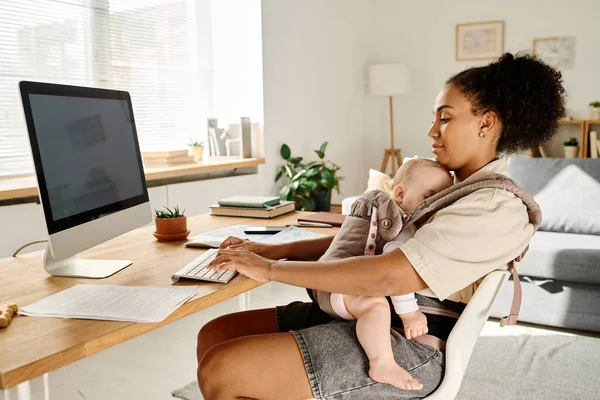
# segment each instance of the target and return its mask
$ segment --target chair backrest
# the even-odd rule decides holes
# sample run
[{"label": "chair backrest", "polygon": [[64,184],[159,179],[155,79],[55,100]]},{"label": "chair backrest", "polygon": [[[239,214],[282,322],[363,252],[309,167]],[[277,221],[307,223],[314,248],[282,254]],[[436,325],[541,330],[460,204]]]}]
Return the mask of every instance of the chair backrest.
[{"label": "chair backrest", "polygon": [[455,398],[460,388],[464,375],[478,338],[483,327],[490,315],[492,305],[502,286],[510,274],[510,271],[493,271],[484,278],[467,305],[450,334],[446,345],[445,360],[445,373],[441,384],[436,391],[424,399],[431,400],[450,400]]}]

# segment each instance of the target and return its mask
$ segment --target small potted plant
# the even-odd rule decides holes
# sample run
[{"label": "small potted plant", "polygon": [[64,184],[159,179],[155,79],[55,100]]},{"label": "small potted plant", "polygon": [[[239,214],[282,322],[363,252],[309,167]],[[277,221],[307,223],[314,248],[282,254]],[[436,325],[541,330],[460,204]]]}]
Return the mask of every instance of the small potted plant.
[{"label": "small potted plant", "polygon": [[598,101],[594,101],[596,102],[592,102],[589,104],[591,112],[591,119],[597,121],[599,121],[600,119],[600,102]]},{"label": "small potted plant", "polygon": [[190,143],[189,143],[191,154],[193,155],[195,163],[196,162],[201,162],[203,158],[204,144],[204,143],[205,142],[192,139],[190,139]]},{"label": "small potted plant", "polygon": [[188,236],[190,232],[187,228],[187,219],[185,215],[185,210],[180,211],[178,206],[173,207],[173,210],[163,205],[163,209],[159,210],[155,210],[155,219],[156,231],[154,234],[158,241],[173,241],[184,240]]},{"label": "small potted plant", "polygon": [[579,147],[578,142],[576,138],[570,138],[570,140],[565,142],[564,143],[564,148],[565,158],[571,159],[573,158],[577,158]]}]

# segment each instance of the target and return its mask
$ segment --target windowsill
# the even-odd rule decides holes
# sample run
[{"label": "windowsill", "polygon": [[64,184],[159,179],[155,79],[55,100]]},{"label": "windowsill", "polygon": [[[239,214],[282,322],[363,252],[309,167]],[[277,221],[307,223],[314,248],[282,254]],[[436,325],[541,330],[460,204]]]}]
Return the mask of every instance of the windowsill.
[{"label": "windowsill", "polygon": [[[178,182],[183,180],[192,181],[194,176],[202,174],[259,166],[258,165],[266,163],[263,158],[251,158],[247,159],[232,160],[206,163],[203,162],[172,167],[145,167],[145,176],[148,187],[157,186],[159,181],[161,185]],[[0,179],[0,206],[3,205],[35,202],[39,202],[38,196],[37,181],[35,176],[24,176],[24,177]]]}]

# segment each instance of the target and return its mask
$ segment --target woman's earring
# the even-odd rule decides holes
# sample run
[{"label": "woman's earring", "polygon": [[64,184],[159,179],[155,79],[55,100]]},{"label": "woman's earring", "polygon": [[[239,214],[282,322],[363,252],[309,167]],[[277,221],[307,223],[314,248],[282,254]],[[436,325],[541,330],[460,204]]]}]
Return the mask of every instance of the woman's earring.
[{"label": "woman's earring", "polygon": [[479,137],[484,138],[485,136],[486,135],[482,132],[479,132]]}]

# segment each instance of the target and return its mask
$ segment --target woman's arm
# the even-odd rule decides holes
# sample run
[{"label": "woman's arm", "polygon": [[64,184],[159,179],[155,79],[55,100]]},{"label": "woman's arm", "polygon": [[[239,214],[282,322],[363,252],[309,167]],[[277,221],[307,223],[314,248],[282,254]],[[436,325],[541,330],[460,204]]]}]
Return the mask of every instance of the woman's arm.
[{"label": "woman's arm", "polygon": [[398,250],[382,255],[353,257],[341,260],[309,262],[291,261],[276,261],[261,257],[249,251],[243,250],[223,250],[220,255],[209,265],[217,270],[224,269],[234,269],[253,279],[264,282],[272,280],[296,286],[353,295],[374,296],[402,295],[420,290],[428,287],[417,273],[402,251]]},{"label": "woman's arm", "polygon": [[273,260],[286,259],[307,260],[317,260],[325,253],[333,240],[334,236],[326,236],[315,239],[305,240],[288,243],[278,244],[267,244],[258,242],[254,242],[234,237],[227,238],[220,246],[220,252],[227,249],[232,250],[247,250],[261,256]]},{"label": "woman's arm", "polygon": [[333,234],[332,236],[326,236],[314,239],[305,240],[288,243],[281,245],[284,247],[281,253],[283,255],[279,258],[286,258],[296,260],[304,260],[308,261],[313,260],[318,260],[327,250],[331,244],[334,238]]},{"label": "woman's arm", "polygon": [[304,287],[331,292],[363,296],[383,296],[402,295],[415,292],[428,287],[420,277],[402,251],[397,250],[378,256],[362,256],[333,261],[317,262],[275,262],[271,269],[269,279],[296,286]]}]

